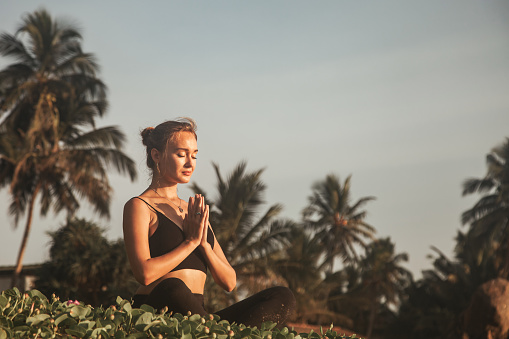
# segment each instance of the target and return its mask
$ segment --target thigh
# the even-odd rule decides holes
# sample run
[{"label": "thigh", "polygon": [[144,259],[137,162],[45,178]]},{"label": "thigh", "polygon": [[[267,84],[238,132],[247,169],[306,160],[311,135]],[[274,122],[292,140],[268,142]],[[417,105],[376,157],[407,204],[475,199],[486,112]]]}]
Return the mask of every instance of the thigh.
[{"label": "thigh", "polygon": [[255,326],[259,327],[264,321],[271,321],[283,325],[294,310],[296,303],[293,293],[287,287],[272,287],[258,293],[216,313],[221,319],[225,319],[231,322],[241,323],[247,326]]},{"label": "thigh", "polygon": [[174,313],[180,313],[185,315],[189,312],[195,314],[206,315],[207,313],[204,308],[203,301],[203,296],[194,294],[191,291],[183,281],[177,278],[169,278],[162,281],[151,291],[146,300],[147,304],[159,310],[167,306],[168,310]]}]

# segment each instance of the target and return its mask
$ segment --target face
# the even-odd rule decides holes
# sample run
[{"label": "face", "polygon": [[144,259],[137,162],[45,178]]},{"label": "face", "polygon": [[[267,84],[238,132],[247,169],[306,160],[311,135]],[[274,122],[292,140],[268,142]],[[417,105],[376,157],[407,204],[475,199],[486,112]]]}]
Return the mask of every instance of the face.
[{"label": "face", "polygon": [[159,168],[161,173],[160,184],[180,184],[189,182],[196,165],[197,150],[197,142],[195,136],[189,132],[182,132],[177,134],[173,141],[169,142],[164,152],[160,152],[155,149],[152,150],[152,156],[155,162],[159,164]]}]

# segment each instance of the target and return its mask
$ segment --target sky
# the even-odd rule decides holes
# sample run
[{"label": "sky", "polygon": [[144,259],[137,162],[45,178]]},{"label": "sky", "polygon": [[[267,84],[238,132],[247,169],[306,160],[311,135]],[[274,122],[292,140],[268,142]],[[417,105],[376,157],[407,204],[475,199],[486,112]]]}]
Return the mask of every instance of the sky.
[{"label": "sky", "polygon": [[[99,126],[117,125],[127,136],[125,151],[138,164],[139,178],[133,183],[112,171],[110,178],[114,189],[110,220],[100,219],[84,204],[79,215],[98,222],[112,240],[122,237],[122,210],[125,202],[145,190],[150,180],[139,135],[140,129],[182,116],[190,116],[198,122],[198,165],[192,180],[205,189],[207,196],[216,197],[216,177],[211,162],[217,163],[225,177],[240,161],[246,161],[249,171],[264,169],[262,179],[267,185],[265,210],[273,203],[285,205],[281,217],[299,221],[314,183],[333,173],[343,181],[350,174],[353,203],[361,197],[374,196],[376,200],[366,204],[367,222],[377,229],[376,237],[389,237],[396,244],[396,253],[407,252],[410,260],[404,265],[419,279],[422,270],[432,269],[431,245],[452,258],[456,233],[467,228],[460,223],[460,214],[474,204],[478,196],[461,197],[461,186],[464,179],[486,175],[485,155],[509,136],[509,2],[489,0],[411,1],[305,1],[301,0],[213,1],[67,1],[3,0],[0,4],[0,32],[14,33],[25,14],[41,8],[80,27],[83,37],[82,50],[95,54],[101,67],[99,76],[108,86],[109,111],[106,117],[98,121]],[[15,229],[7,208],[9,199],[6,187],[0,191],[0,223],[1,227],[0,266],[14,265],[21,240],[24,218]],[[63,224],[65,214],[41,217],[36,212],[24,264],[38,263],[48,260],[49,238],[46,232],[55,230]],[[179,189],[180,198],[187,199],[192,192],[184,186]],[[12,59],[0,58],[0,69],[11,63]]]}]

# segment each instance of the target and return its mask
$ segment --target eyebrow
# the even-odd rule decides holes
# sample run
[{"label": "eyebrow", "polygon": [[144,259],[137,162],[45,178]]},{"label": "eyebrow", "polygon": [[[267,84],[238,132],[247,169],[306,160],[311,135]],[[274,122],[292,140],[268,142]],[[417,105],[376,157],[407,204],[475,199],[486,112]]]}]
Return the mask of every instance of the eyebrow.
[{"label": "eyebrow", "polygon": [[[189,149],[187,148],[176,148],[176,151],[182,150],[186,151],[189,151]],[[198,149],[197,149],[192,152],[198,152]]]}]

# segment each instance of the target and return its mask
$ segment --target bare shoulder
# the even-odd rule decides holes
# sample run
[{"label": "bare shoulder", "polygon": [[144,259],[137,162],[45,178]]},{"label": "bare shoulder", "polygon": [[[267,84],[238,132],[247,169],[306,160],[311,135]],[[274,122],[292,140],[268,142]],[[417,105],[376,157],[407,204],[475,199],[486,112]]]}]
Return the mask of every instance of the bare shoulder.
[{"label": "bare shoulder", "polygon": [[125,203],[124,208],[124,213],[127,212],[135,211],[148,208],[147,207],[147,203],[143,201],[141,197],[133,197]]},{"label": "bare shoulder", "polygon": [[149,225],[152,218],[151,214],[153,213],[148,206],[146,202],[139,197],[133,197],[125,203],[123,212],[124,226],[132,225],[134,223],[140,223]]}]

